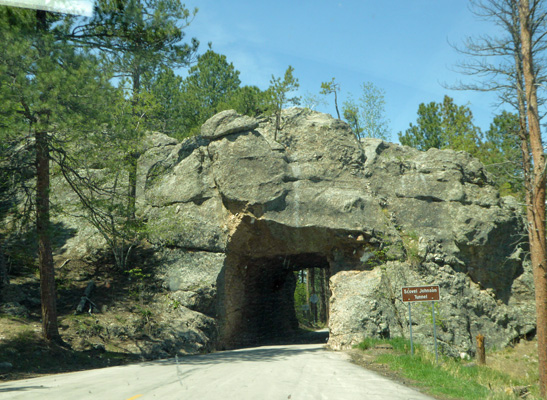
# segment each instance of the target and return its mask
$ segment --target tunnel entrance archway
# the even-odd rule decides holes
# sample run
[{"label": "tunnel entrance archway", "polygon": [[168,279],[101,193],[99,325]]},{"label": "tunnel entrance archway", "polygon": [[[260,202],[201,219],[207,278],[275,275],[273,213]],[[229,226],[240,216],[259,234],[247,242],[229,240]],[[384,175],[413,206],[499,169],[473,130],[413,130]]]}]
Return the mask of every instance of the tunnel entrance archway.
[{"label": "tunnel entrance archway", "polygon": [[[219,347],[227,349],[270,343],[294,336],[298,331],[299,325],[295,309],[294,295],[297,277],[295,272],[304,269],[312,268],[326,271],[326,279],[341,269],[355,269],[359,263],[360,251],[363,247],[363,240],[354,239],[364,235],[345,232],[330,231],[325,228],[309,227],[292,227],[244,216],[231,237],[222,275],[218,284],[220,328]],[[328,293],[317,293],[327,298],[324,306],[328,307]]]},{"label": "tunnel entrance archway", "polygon": [[[295,272],[310,269],[319,269],[326,270],[328,277],[329,263],[325,257],[315,253],[309,253],[290,256],[281,256],[241,259],[237,266],[232,266],[231,271],[225,271],[231,275],[232,286],[227,287],[226,296],[230,301],[223,333],[223,346],[229,348],[256,345],[273,342],[294,340],[299,331],[299,322],[295,306],[295,292],[298,277]],[[328,293],[320,293],[318,289],[317,297],[328,297]]]}]

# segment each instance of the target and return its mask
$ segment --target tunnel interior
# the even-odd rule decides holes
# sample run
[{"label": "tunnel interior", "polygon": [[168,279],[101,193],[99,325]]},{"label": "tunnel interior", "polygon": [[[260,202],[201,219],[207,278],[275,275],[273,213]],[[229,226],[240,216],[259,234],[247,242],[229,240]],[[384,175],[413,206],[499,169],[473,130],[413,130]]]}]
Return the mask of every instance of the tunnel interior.
[{"label": "tunnel interior", "polygon": [[[321,340],[326,341],[329,333],[323,334],[324,339],[318,339],[320,335],[313,335],[301,330],[302,323],[298,317],[305,314],[310,318],[319,307],[328,308],[328,284],[329,264],[327,258],[317,253],[304,253],[295,255],[239,259],[237,266],[232,266],[232,282],[226,294],[229,299],[223,333],[223,348],[243,347],[271,343],[285,343],[297,341],[308,341]],[[306,284],[310,274],[310,270],[319,276],[322,270],[326,285],[315,285],[310,294],[316,297],[306,299],[310,309],[297,311],[295,307],[295,291],[298,282]],[[315,318],[319,318],[316,311]]]}]

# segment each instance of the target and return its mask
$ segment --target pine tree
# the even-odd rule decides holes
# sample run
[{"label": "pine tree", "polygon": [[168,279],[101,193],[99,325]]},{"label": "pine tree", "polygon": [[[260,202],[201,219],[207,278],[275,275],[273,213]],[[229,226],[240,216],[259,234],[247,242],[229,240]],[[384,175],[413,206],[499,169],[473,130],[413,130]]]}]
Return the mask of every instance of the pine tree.
[{"label": "pine tree", "polygon": [[482,136],[480,129],[474,125],[472,111],[466,106],[459,106],[455,104],[452,98],[445,96],[442,103],[431,102],[427,104],[423,103],[419,105],[417,121],[415,125],[411,123],[409,128],[404,133],[400,132],[398,135],[401,144],[409,146],[425,151],[431,148],[461,150],[466,151],[473,155],[478,155]]},{"label": "pine tree", "polygon": [[185,105],[183,111],[183,117],[186,131],[191,135],[198,133],[201,126],[206,120],[221,110],[220,106],[225,103],[237,93],[241,83],[239,76],[240,72],[236,70],[232,63],[228,63],[226,56],[214,52],[210,49],[198,57],[197,64],[190,68],[188,77],[181,83],[182,98]]},{"label": "pine tree", "polygon": [[340,119],[340,114],[338,106],[338,98],[337,94],[340,89],[340,85],[339,84],[335,82],[335,78],[332,78],[330,82],[322,82],[321,85],[321,89],[320,94],[325,95],[332,93],[334,94],[334,102],[337,115],[337,118]]},{"label": "pine tree", "polygon": [[512,195],[524,200],[524,195],[522,157],[518,134],[520,128],[520,124],[518,116],[504,110],[501,114],[495,116],[488,130],[484,132],[484,137],[479,154],[479,158],[490,173],[500,191],[500,195]]},{"label": "pine tree", "polygon": [[[135,221],[136,197],[137,161],[140,155],[140,144],[146,125],[144,121],[154,113],[150,109],[150,94],[142,92],[142,82],[147,74],[152,75],[165,68],[172,69],[189,66],[200,43],[194,38],[188,43],[184,42],[184,31],[197,13],[197,9],[189,10],[178,0],[98,0],[96,7],[94,17],[80,25],[74,26],[71,30],[70,39],[85,47],[100,50],[103,58],[108,63],[126,91],[126,95],[130,100],[130,120],[126,119],[124,149],[128,172],[128,202],[129,218]],[[127,110],[123,106],[118,109]]]},{"label": "pine tree", "polygon": [[300,103],[300,97],[298,96],[289,97],[289,94],[298,90],[299,86],[299,80],[293,76],[294,68],[290,65],[285,72],[283,79],[273,76],[270,81],[270,86],[268,89],[271,107],[275,115],[276,122],[275,127],[274,140],[277,140],[277,135],[281,128],[281,113],[283,108],[288,104],[299,105]]},{"label": "pine tree", "polygon": [[[57,14],[6,7],[0,7],[0,97],[2,101],[2,112],[8,116],[0,126],[1,136],[13,142],[19,141],[26,142],[34,157],[33,165],[19,166],[23,169],[34,169],[35,195],[31,200],[35,213],[42,311],[42,330],[46,340],[61,341],[57,322],[55,275],[51,243],[52,225],[50,215],[50,166],[53,153],[63,148],[71,134],[93,123],[95,117],[105,114],[108,100],[104,97],[103,84],[109,85],[96,70],[97,62],[95,57],[67,43],[65,29],[70,20]],[[10,155],[3,151],[3,156]]]}]

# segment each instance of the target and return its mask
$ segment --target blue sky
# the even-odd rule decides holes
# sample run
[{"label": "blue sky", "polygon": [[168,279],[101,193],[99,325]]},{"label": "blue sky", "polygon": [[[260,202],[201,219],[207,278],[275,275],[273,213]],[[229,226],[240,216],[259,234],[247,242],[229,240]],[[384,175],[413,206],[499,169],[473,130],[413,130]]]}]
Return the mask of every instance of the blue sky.
[{"label": "blue sky", "polygon": [[[457,105],[468,105],[474,114],[476,124],[486,131],[495,114],[501,111],[494,107],[496,95],[465,91],[453,91],[442,87],[444,82],[452,84],[461,79],[470,79],[454,71],[456,63],[465,59],[451,47],[450,43],[460,44],[466,36],[495,32],[490,24],[480,20],[472,14],[467,0],[375,0],[331,1],[319,0],[233,1],[198,0],[195,4],[185,3],[190,8],[199,7],[198,14],[186,31],[188,36],[200,39],[202,52],[206,51],[209,40],[213,45],[213,50],[226,56],[241,73],[242,84],[267,88],[272,75],[282,76],[288,65],[292,65],[300,84],[299,95],[318,94],[321,83],[335,77],[341,88],[339,105],[351,93],[355,99],[360,96],[360,87],[363,82],[371,82],[385,91],[386,115],[390,122],[392,141],[397,141],[397,133],[408,128],[409,123],[416,121],[418,105],[423,102],[440,102],[445,94],[453,97]],[[319,111],[335,114],[332,98],[328,98],[330,105],[317,107]]]}]

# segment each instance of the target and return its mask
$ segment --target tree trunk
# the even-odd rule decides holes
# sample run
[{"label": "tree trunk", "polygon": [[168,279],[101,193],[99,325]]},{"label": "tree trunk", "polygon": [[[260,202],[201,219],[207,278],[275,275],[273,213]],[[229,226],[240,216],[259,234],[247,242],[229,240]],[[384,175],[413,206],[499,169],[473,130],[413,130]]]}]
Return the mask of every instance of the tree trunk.
[{"label": "tree trunk", "polygon": [[274,141],[277,141],[277,136],[279,129],[280,131],[281,119],[281,109],[277,109],[279,110],[276,110],[276,114],[275,116],[276,118],[274,136]]},{"label": "tree trunk", "polygon": [[335,101],[335,107],[337,114],[338,119],[341,120],[341,119],[338,106],[337,101],[337,95],[336,86],[334,89],[334,94],[335,98],[334,103]]},{"label": "tree trunk", "polygon": [[[42,333],[45,339],[50,341],[61,342],[57,320],[55,274],[50,236],[51,232],[49,197],[50,186],[49,151],[49,143],[47,129],[49,114],[49,110],[44,110],[39,113],[38,117],[29,115],[33,121],[35,138],[36,154],[35,166],[36,170],[36,230],[38,242],[38,256],[40,275],[40,284],[42,319]],[[38,35],[38,46],[42,57],[48,57],[42,38],[48,30],[47,23],[47,12],[38,9],[36,13],[37,23],[36,28]]]},{"label": "tree trunk", "polygon": [[7,268],[3,251],[1,239],[0,240],[0,304],[3,300],[3,295],[5,287],[5,286],[9,284],[9,279],[7,271]]},{"label": "tree trunk", "polygon": [[526,111],[528,122],[529,137],[532,156],[532,172],[530,192],[530,204],[527,212],[529,241],[535,288],[539,369],[540,389],[542,397],[547,396],[547,271],[546,267],[547,253],[545,231],[545,200],[546,196],[545,159],[541,137],[538,108],[536,83],[532,50],[532,33],[530,5],[528,0],[519,0],[520,29],[522,50],[522,62],[525,85]]},{"label": "tree trunk", "polygon": [[309,269],[306,269],[306,302],[309,306],[310,302],[311,286],[310,278],[310,274],[311,268],[307,268]]},{"label": "tree trunk", "polygon": [[129,164],[128,189],[128,200],[129,220],[133,222],[136,218],[136,197],[137,177],[138,159],[140,155],[136,148],[138,144],[139,139],[138,134],[138,125],[140,124],[138,111],[140,88],[140,80],[141,70],[139,65],[136,65],[132,75],[133,86],[132,87],[132,114],[136,124],[134,135],[138,136],[135,139],[136,146],[130,150],[127,156]]},{"label": "tree trunk", "polygon": [[36,153],[36,227],[38,242],[38,250],[40,277],[41,300],[42,316],[42,328],[44,339],[55,341],[60,341],[60,337],[58,329],[56,303],[56,288],[54,267],[50,237],[50,229],[49,192],[50,188],[49,177],[49,147],[47,132],[35,129]]},{"label": "tree trunk", "polygon": [[130,152],[128,155],[129,168],[128,187],[128,205],[129,215],[128,217],[130,221],[135,221],[136,217],[136,200],[137,178],[138,158],[139,156],[137,152]]},{"label": "tree trunk", "polygon": [[328,285],[327,270],[324,268],[320,268],[320,283],[321,281],[320,290],[320,313],[319,318],[320,322],[326,324],[328,316]]},{"label": "tree trunk", "polygon": [[313,322],[316,323],[317,321],[317,304],[316,299],[314,295],[316,295],[315,280],[315,268],[309,268],[309,275],[308,277],[310,285],[310,295],[311,299],[310,301],[311,315],[313,319]]}]

